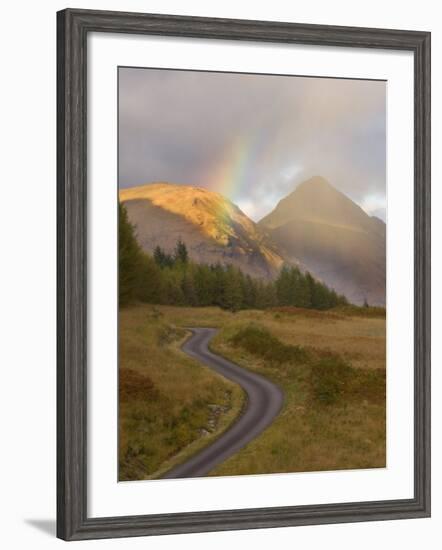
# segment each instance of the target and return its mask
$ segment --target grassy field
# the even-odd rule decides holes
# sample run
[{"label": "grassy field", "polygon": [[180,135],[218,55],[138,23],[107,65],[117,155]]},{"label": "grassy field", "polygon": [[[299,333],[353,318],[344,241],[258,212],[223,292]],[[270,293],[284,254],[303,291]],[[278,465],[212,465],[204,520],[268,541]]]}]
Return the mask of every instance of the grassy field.
[{"label": "grassy field", "polygon": [[120,479],[141,479],[155,477],[207,444],[228,427],[241,410],[243,395],[240,389],[180,352],[178,347],[186,336],[185,326],[220,327],[220,331],[212,343],[212,349],[246,368],[261,373],[278,383],[285,391],[285,404],[279,417],[262,435],[213,471],[210,475],[229,475],[385,467],[385,310],[376,308],[345,308],[323,312],[290,308],[232,313],[212,307],[202,308],[140,305],[121,310],[120,318]]},{"label": "grassy field", "polygon": [[160,308],[149,306],[135,306],[120,311],[119,368],[119,477],[121,481],[143,479],[159,474],[209,442],[226,428],[239,413],[244,397],[241,389],[215,373],[191,359],[178,349],[186,334],[186,330],[169,324]]}]

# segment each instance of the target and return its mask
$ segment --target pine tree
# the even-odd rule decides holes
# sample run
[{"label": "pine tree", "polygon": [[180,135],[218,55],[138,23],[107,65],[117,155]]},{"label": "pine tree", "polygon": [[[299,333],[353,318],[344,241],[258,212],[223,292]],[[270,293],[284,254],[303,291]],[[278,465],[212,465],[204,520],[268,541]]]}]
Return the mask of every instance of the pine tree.
[{"label": "pine tree", "polygon": [[139,274],[141,263],[142,252],[136,240],[134,226],[130,223],[126,209],[123,204],[119,203],[119,235],[118,239],[119,247],[119,301],[120,305],[125,305],[132,302],[137,299],[139,278]]},{"label": "pine tree", "polygon": [[214,277],[212,272],[209,266],[202,264],[200,264],[195,266],[194,280],[194,284],[195,290],[197,297],[197,301],[198,305],[203,306],[214,305],[214,284],[213,286]]},{"label": "pine tree", "polygon": [[177,272],[177,270],[173,268],[166,268],[162,270],[162,276],[164,281],[165,295],[164,300],[166,304],[173,305],[185,305],[185,297],[182,288],[182,281],[181,274]]},{"label": "pine tree", "polygon": [[267,283],[260,280],[257,285],[257,289],[256,306],[259,309],[264,309],[276,306],[278,303],[275,284],[271,283]]},{"label": "pine tree", "polygon": [[[125,207],[119,204],[119,301],[122,306],[138,300],[150,303],[162,303],[174,305],[203,306],[215,305],[233,311],[256,308],[264,309],[278,305],[322,309],[348,304],[347,299],[314,278],[307,271],[304,275],[297,267],[284,266],[276,280],[267,282],[244,274],[241,270],[232,266],[196,264],[190,260],[185,243],[180,238],[176,245],[173,256],[167,253],[158,245],[153,252],[153,257],[143,252],[136,239],[134,226],[130,223]],[[368,303],[365,299],[364,305],[368,308]]]},{"label": "pine tree", "polygon": [[304,286],[303,279],[304,277],[300,271],[298,267],[292,267],[290,271],[290,305],[297,307],[302,307],[303,300]]},{"label": "pine tree", "polygon": [[163,267],[164,265],[165,254],[159,245],[157,245],[154,250],[154,259],[158,266]]},{"label": "pine tree", "polygon": [[329,291],[324,285],[317,281],[313,281],[311,288],[312,298],[312,307],[321,310],[326,309],[331,306],[329,306]]},{"label": "pine tree", "polygon": [[292,289],[290,268],[287,266],[283,266],[277,279],[275,283],[276,287],[276,293],[279,305],[286,306],[293,304],[293,294]]},{"label": "pine tree", "polygon": [[187,248],[184,242],[180,239],[177,241],[174,256],[175,261],[181,262],[183,264],[187,264],[188,262],[188,253]]},{"label": "pine tree", "polygon": [[238,311],[242,306],[243,299],[240,278],[238,271],[231,266],[226,267],[223,289],[222,300],[222,307],[233,312]]},{"label": "pine tree", "polygon": [[186,305],[193,306],[198,305],[198,300],[197,293],[195,287],[193,273],[191,269],[187,269],[184,273],[182,279],[181,286],[183,293],[184,298]]},{"label": "pine tree", "polygon": [[244,304],[243,304],[245,308],[253,308],[257,307],[257,286],[255,281],[250,275],[246,275],[246,276],[242,278],[242,292],[243,296]]},{"label": "pine tree", "polygon": [[140,301],[151,303],[162,303],[163,299],[163,286],[161,273],[161,269],[156,263],[153,258],[143,253],[140,258],[138,277],[137,286],[138,286],[137,297]]},{"label": "pine tree", "polygon": [[174,263],[174,259],[171,255],[166,253],[159,245],[157,245],[154,250],[154,257],[155,261],[161,268],[168,267],[172,267]]},{"label": "pine tree", "polygon": [[298,294],[296,303],[297,307],[308,308],[312,308],[312,294],[311,296],[312,283],[311,283],[313,279],[308,271],[306,274],[302,274],[299,280]]},{"label": "pine tree", "polygon": [[210,266],[211,270],[213,279],[212,304],[224,308],[224,291],[226,276],[225,270],[221,264],[219,263]]}]

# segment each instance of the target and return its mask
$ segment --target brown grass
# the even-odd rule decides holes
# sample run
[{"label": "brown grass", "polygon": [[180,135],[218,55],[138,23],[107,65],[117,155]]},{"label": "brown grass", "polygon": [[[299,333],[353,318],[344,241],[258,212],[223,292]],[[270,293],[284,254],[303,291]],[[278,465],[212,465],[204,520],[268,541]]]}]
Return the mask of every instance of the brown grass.
[{"label": "brown grass", "polygon": [[325,320],[323,319],[336,320],[340,320],[344,319],[343,313],[342,315],[333,310],[327,310],[321,311],[312,309],[302,308],[291,306],[280,306],[269,309],[269,311],[286,315],[287,316],[295,316],[306,319],[307,318]]},{"label": "brown grass", "polygon": [[[152,382],[153,398],[139,410],[139,402],[121,404],[120,464],[124,479],[139,479],[154,476],[206,445],[231,422],[243,402],[235,391],[236,387],[178,351],[184,327],[193,326],[219,327],[221,331],[213,340],[212,349],[241,365],[264,375],[281,385],[285,393],[285,405],[279,417],[262,435],[213,471],[210,475],[228,475],[386,467],[385,413],[385,319],[368,311],[352,314],[348,311],[316,312],[301,310],[242,311],[234,313],[214,308],[190,308],[142,305],[122,312],[120,348],[122,366],[145,376]],[[201,428],[208,424],[210,403],[225,404],[229,390],[231,407],[222,424],[209,436],[201,436]],[[261,340],[270,344],[264,347],[250,346],[240,336],[251,324],[263,331]],[[319,399],[326,392],[336,395],[333,399]],[[306,354],[292,353],[292,348]]]},{"label": "brown grass", "polygon": [[213,470],[210,475],[229,475],[317,471],[385,467],[386,462],[385,369],[370,369],[354,368],[335,353],[323,351],[318,353],[312,348],[306,361],[291,361],[281,364],[269,361],[245,350],[232,347],[229,343],[233,329],[226,329],[216,339],[213,345],[214,350],[219,352],[245,367],[256,371],[277,382],[285,390],[285,404],[282,412],[272,425],[257,439],[251,442],[247,447]]},{"label": "brown grass", "polygon": [[[119,358],[120,362],[119,379],[119,480],[145,479],[152,476],[169,461],[173,466],[173,458],[191,445],[196,449],[212,439],[230,423],[241,408],[242,402],[242,392],[238,387],[188,357],[179,351],[179,344],[186,335],[186,331],[167,322],[162,312],[155,307],[136,306],[120,311]],[[220,406],[224,412],[212,422],[211,405]]]},{"label": "brown grass", "polygon": [[134,370],[126,368],[119,368],[119,397],[120,403],[125,403],[137,400],[143,400],[157,398],[158,396],[152,381],[148,376],[140,374],[140,373]]},{"label": "brown grass", "polygon": [[373,318],[377,318],[386,319],[386,307],[381,307],[373,306],[367,307],[352,305],[347,305],[345,306],[340,306],[336,307],[333,311],[343,315],[358,317]]}]

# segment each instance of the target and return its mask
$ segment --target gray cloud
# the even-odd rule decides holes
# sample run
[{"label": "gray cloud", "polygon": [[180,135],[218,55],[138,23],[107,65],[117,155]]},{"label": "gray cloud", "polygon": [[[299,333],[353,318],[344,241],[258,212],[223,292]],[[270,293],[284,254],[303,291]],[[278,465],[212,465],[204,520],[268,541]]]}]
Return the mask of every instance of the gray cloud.
[{"label": "gray cloud", "polygon": [[386,133],[386,82],[353,80],[166,70],[119,68],[119,183],[122,188],[157,181],[165,181],[207,187],[227,195],[250,216],[256,220],[267,214],[277,201],[291,191],[303,180],[314,175],[321,175],[368,211],[380,214],[385,207]]}]

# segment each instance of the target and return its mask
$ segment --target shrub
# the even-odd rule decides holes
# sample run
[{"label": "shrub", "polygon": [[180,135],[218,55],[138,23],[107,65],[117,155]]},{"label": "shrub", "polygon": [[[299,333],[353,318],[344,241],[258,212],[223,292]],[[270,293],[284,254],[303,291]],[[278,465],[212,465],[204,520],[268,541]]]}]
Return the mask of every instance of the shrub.
[{"label": "shrub", "polygon": [[354,375],[349,381],[348,387],[347,389],[348,399],[355,400],[365,400],[374,403],[381,404],[385,403],[386,395],[386,373],[385,369],[354,369]]},{"label": "shrub", "polygon": [[231,338],[231,343],[236,347],[240,347],[253,355],[268,361],[280,364],[285,363],[304,363],[308,358],[308,353],[300,346],[289,345],[282,342],[274,336],[265,328],[255,324],[251,324],[241,329]]},{"label": "shrub", "polygon": [[138,371],[127,368],[119,368],[119,396],[120,402],[127,402],[142,399],[152,398],[152,397],[156,396],[156,390],[152,381],[148,376],[140,374]]},{"label": "shrub", "polygon": [[334,404],[344,397],[348,388],[349,381],[354,373],[354,369],[340,357],[332,354],[327,357],[323,357],[311,366],[311,388],[313,400],[326,405]]},{"label": "shrub", "polygon": [[163,325],[158,328],[157,333],[157,340],[159,345],[162,346],[170,344],[178,340],[184,336],[186,332],[185,330],[181,328],[168,325]]},{"label": "shrub", "polygon": [[320,359],[312,365],[310,382],[313,401],[327,405],[335,404],[339,402],[346,402],[365,401],[375,403],[385,403],[386,393],[386,373],[384,369],[362,369],[354,368],[340,357],[337,355],[331,354]]}]

